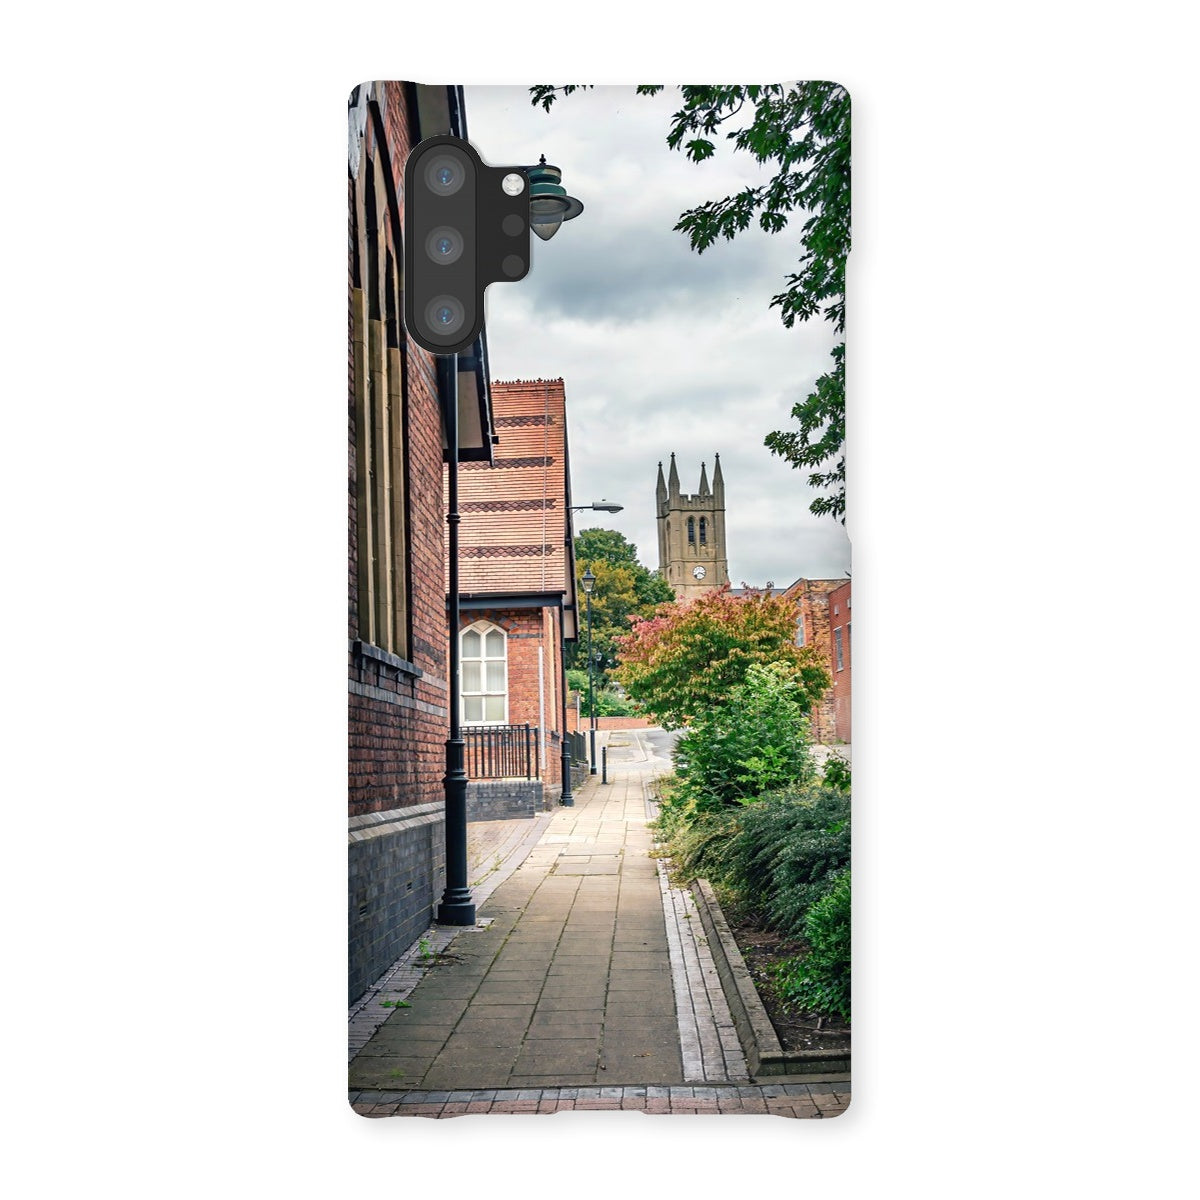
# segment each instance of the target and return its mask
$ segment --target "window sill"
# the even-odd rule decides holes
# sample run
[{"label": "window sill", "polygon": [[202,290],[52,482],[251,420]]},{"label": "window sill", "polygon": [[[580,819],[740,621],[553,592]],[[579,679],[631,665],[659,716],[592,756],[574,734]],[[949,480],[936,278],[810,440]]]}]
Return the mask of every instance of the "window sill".
[{"label": "window sill", "polygon": [[350,641],[350,648],[356,660],[361,664],[363,660],[370,660],[414,679],[422,678],[425,672],[414,664],[373,644],[358,640]]}]

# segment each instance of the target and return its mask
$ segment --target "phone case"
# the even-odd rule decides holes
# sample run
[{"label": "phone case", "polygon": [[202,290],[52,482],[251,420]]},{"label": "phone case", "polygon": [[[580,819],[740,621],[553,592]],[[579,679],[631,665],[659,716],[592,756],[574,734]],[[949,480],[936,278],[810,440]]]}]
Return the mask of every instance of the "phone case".
[{"label": "phone case", "polygon": [[[838,84],[468,87],[379,80],[354,87],[348,103],[348,600],[348,968],[350,1105],[364,1116],[428,1116],[583,1109],[833,1117],[849,1105],[851,587],[845,526],[844,275],[849,243],[849,98]],[[433,353],[418,341],[470,298],[416,295],[422,279],[491,236],[492,175],[478,177],[479,229],[406,226],[451,192],[458,141],[505,174],[507,250],[488,289],[480,333],[455,353]]]}]

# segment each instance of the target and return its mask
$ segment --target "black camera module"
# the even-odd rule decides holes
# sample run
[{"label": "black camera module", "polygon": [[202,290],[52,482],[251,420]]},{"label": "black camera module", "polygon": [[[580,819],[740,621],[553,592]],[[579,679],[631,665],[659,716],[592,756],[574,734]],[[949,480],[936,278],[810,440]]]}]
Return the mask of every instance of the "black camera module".
[{"label": "black camera module", "polygon": [[412,340],[434,355],[463,354],[480,335],[484,314],[484,293],[489,284],[522,279],[529,271],[530,199],[526,168],[488,166],[466,140],[445,133],[423,141],[410,154],[404,168],[404,321]]},{"label": "black camera module", "polygon": [[423,173],[426,186],[436,195],[443,197],[451,196],[459,191],[466,178],[465,164],[455,155],[443,153],[431,155],[429,162],[425,164]]},{"label": "black camera module", "polygon": [[443,295],[434,298],[425,308],[425,324],[430,336],[438,340],[451,338],[460,330],[465,321],[465,312],[463,304],[453,296]]},{"label": "black camera module", "polygon": [[463,253],[464,239],[458,231],[445,226],[433,229],[426,239],[425,247],[427,256],[434,262],[440,265],[449,265],[457,261]]}]

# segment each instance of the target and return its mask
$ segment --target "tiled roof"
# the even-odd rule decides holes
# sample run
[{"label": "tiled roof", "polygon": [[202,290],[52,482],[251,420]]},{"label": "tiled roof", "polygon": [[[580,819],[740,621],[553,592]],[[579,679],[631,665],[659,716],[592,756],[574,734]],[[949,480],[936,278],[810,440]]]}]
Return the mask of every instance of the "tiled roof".
[{"label": "tiled roof", "polygon": [[459,472],[460,549],[459,594],[564,592],[566,588],[565,538],[568,525],[568,470],[563,380],[551,380],[492,382],[491,391],[496,431],[500,439],[494,448],[494,467],[483,463],[462,463]]}]

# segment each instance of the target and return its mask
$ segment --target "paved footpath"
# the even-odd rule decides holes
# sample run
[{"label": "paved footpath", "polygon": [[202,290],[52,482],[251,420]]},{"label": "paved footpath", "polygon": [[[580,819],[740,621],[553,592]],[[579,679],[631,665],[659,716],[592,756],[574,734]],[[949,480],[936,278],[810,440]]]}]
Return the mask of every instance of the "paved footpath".
[{"label": "paved footpath", "polygon": [[609,784],[592,775],[576,793],[576,805],[533,819],[472,826],[472,885],[481,919],[472,929],[435,929],[394,966],[351,1014],[350,1104],[362,1115],[449,1116],[484,1112],[543,1113],[577,1109],[633,1109],[653,1113],[740,1112],[805,1117],[836,1116],[849,1102],[849,1083],[841,1078],[752,1084],[689,893],[671,887],[652,854],[647,785],[667,765],[643,730],[609,735]]}]

